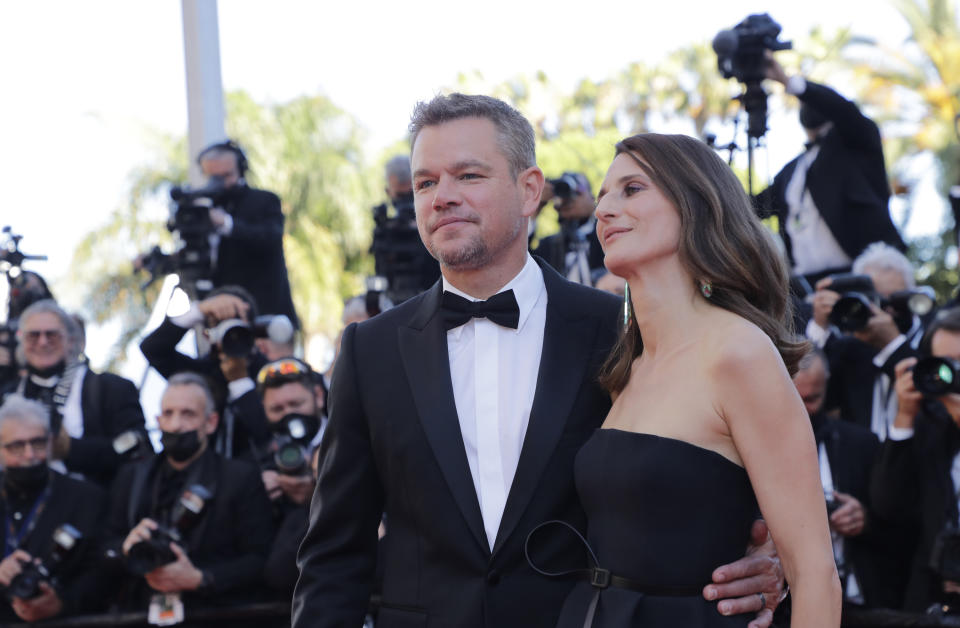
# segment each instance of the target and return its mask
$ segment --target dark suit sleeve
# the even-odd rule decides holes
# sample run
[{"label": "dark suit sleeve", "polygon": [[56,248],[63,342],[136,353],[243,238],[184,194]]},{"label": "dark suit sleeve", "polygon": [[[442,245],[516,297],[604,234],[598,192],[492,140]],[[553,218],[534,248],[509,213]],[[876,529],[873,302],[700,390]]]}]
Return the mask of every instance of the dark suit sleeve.
[{"label": "dark suit sleeve", "polygon": [[[100,387],[98,402],[99,407],[93,408],[84,407],[84,413],[89,409],[97,413],[97,419],[100,433],[85,433],[80,439],[72,438],[68,454],[64,462],[68,468],[86,474],[111,473],[121,465],[122,459],[113,449],[112,439],[125,431],[138,430],[146,436],[144,415],[139,400],[139,392],[132,382],[124,378],[108,373],[97,374],[91,372],[86,376],[99,378],[99,382],[92,384]],[[85,416],[85,424],[93,421]]]},{"label": "dark suit sleeve", "polygon": [[835,129],[843,139],[844,145],[862,150],[877,151],[882,154],[882,147],[879,129],[873,121],[863,115],[856,104],[846,99],[834,90],[826,86],[807,80],[805,91],[797,97],[810,105],[832,122]]},{"label": "dark suit sleeve", "polygon": [[282,243],[284,224],[284,219],[279,198],[274,194],[263,190],[249,190],[248,195],[250,200],[242,204],[235,213],[231,214],[233,221],[233,227],[229,235],[224,237],[243,243],[251,252],[270,252]]},{"label": "dark suit sleeve", "polygon": [[251,390],[236,399],[228,402],[235,418],[242,427],[245,434],[257,445],[270,440],[271,436],[268,419],[265,414],[262,402],[256,390]]},{"label": "dark suit sleeve", "polygon": [[152,332],[141,342],[140,347],[143,354],[150,366],[157,370],[164,378],[168,378],[175,373],[183,371],[205,372],[200,361],[177,351],[176,347],[188,330],[180,327],[166,318],[160,326]]},{"label": "dark suit sleeve", "polygon": [[230,468],[244,470],[242,474],[234,472],[230,482],[235,482],[236,492],[231,498],[230,520],[217,523],[232,527],[239,542],[235,557],[212,564],[197,563],[195,567],[211,572],[213,584],[204,594],[215,595],[241,587],[255,585],[260,579],[273,536],[272,509],[257,469],[253,465],[237,463]]},{"label": "dark suit sleeve", "polygon": [[66,616],[80,612],[99,610],[105,606],[104,601],[107,581],[105,572],[100,569],[100,550],[105,510],[105,494],[95,485],[77,482],[73,485],[78,494],[72,497],[81,504],[70,523],[80,530],[84,537],[77,555],[69,559],[69,564],[64,564],[60,570],[61,589],[59,593],[63,606],[62,615]]},{"label": "dark suit sleeve", "polygon": [[377,547],[377,529],[383,509],[383,488],[377,472],[367,419],[364,412],[359,388],[356,340],[357,325],[346,327],[331,387],[329,423],[321,446],[319,477],[311,505],[309,526],[298,556],[300,575],[294,594],[292,620],[293,628],[312,628],[361,625],[373,586]]},{"label": "dark suit sleeve", "polygon": [[900,441],[888,439],[881,445],[878,459],[872,476],[870,493],[873,510],[880,516],[892,522],[908,524],[919,522],[921,491],[917,489],[920,485],[920,473],[916,437]]}]

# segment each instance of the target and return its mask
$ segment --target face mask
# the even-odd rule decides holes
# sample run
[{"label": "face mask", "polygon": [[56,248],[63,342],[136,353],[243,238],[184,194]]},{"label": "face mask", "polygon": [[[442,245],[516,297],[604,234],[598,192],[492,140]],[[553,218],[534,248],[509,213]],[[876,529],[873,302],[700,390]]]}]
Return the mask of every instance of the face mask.
[{"label": "face mask", "polygon": [[50,471],[45,461],[28,466],[16,467],[6,467],[5,472],[4,483],[8,487],[19,492],[30,493],[37,491],[43,488],[48,480]]},{"label": "face mask", "polygon": [[198,452],[202,444],[200,440],[198,430],[187,432],[162,432],[161,441],[165,455],[175,462],[183,462],[189,459]]}]

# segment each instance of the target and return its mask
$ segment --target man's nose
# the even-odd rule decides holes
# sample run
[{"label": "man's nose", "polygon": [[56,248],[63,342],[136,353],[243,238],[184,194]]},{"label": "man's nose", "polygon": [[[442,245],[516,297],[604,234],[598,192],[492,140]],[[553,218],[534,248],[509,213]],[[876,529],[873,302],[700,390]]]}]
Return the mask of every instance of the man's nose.
[{"label": "man's nose", "polygon": [[436,209],[441,209],[459,204],[460,200],[459,192],[453,177],[441,176],[438,181],[434,189],[434,196],[432,206]]}]

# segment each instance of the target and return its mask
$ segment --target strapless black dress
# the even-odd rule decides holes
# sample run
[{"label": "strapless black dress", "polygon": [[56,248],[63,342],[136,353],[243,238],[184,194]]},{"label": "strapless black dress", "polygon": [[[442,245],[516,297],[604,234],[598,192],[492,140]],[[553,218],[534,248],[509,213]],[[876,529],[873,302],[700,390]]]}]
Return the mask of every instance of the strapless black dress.
[{"label": "strapless black dress", "polygon": [[699,628],[745,627],[756,615],[752,613],[726,617],[719,614],[715,603],[702,599],[702,588],[710,582],[715,568],[742,558],[749,541],[751,525],[758,515],[757,503],[746,470],[719,454],[683,441],[654,435],[602,428],[586,441],[575,459],[576,487],[588,518],[587,540],[599,566],[633,585],[598,587],[586,581],[578,582],[564,603],[557,628]]}]

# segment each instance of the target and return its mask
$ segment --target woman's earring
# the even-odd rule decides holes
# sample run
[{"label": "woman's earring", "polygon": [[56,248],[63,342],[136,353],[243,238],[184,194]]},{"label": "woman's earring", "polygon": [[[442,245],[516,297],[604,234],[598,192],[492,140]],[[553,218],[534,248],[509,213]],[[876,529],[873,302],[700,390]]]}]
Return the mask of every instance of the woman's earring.
[{"label": "woman's earring", "polygon": [[700,290],[703,296],[708,299],[712,296],[713,292],[712,284],[708,281],[700,281]]}]

